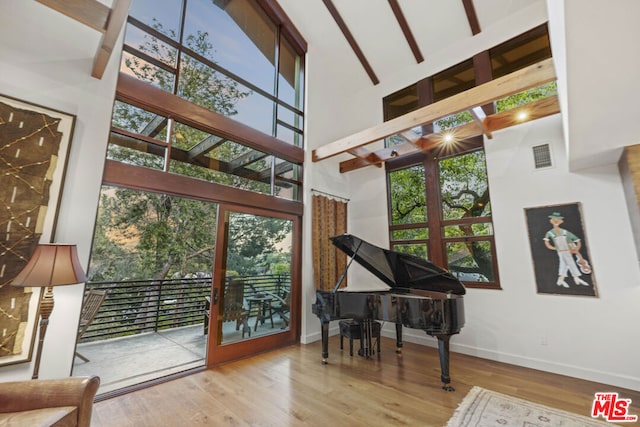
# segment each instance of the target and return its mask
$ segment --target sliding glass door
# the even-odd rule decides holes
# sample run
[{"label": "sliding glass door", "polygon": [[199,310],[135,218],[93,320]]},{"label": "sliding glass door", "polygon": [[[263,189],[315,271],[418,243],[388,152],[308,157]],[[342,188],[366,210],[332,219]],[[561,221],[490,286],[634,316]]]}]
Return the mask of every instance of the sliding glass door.
[{"label": "sliding glass door", "polygon": [[297,277],[299,268],[294,246],[299,242],[295,235],[299,230],[299,220],[295,216],[279,215],[254,209],[243,209],[221,205],[218,221],[217,250],[210,310],[208,354],[207,364],[211,365],[255,353],[273,347],[295,342],[297,312],[293,303],[298,296],[298,289],[291,284],[298,282],[291,279]]}]

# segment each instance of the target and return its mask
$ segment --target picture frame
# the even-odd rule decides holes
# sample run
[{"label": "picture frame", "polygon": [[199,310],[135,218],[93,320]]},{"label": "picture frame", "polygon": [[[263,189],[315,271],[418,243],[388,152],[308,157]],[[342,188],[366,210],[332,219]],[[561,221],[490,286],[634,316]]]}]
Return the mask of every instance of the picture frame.
[{"label": "picture frame", "polygon": [[597,287],[587,240],[582,218],[581,203],[571,203],[528,208],[524,208],[535,275],[537,292],[541,294],[569,295],[598,297]]},{"label": "picture frame", "polygon": [[38,325],[41,288],[21,288],[11,286],[12,280],[28,262],[37,244],[53,242],[69,153],[76,119],[74,115],[0,94],[0,367],[8,365],[31,361]]}]

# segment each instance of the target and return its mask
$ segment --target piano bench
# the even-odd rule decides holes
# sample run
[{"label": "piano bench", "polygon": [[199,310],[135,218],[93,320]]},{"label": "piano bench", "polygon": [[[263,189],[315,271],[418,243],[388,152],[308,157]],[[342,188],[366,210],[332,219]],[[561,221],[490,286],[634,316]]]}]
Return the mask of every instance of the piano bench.
[{"label": "piano bench", "polygon": [[[353,340],[355,339],[360,340],[360,350],[362,355],[364,350],[362,332],[362,325],[358,322],[352,319],[344,320],[339,321],[340,335],[340,349],[343,350],[343,338],[349,338],[350,356],[353,356]],[[372,321],[372,339],[376,339],[378,353],[380,353],[380,347],[381,323],[377,321]]]}]

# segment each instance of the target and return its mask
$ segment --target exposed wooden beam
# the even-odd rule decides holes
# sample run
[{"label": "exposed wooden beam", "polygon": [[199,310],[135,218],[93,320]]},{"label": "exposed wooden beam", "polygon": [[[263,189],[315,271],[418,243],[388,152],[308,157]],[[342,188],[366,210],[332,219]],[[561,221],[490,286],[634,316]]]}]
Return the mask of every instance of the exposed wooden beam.
[{"label": "exposed wooden beam", "polygon": [[113,0],[113,5],[106,24],[105,31],[101,39],[100,44],[96,53],[93,66],[92,76],[98,79],[101,79],[111,56],[116,42],[122,28],[127,18],[131,0]]},{"label": "exposed wooden beam", "polygon": [[[484,120],[485,126],[490,133],[518,124],[555,114],[560,112],[559,104],[557,96],[551,96],[523,106],[491,115]],[[442,134],[435,133],[422,137],[417,141],[400,144],[390,148],[385,148],[375,152],[382,162],[400,157],[408,156],[423,151],[428,151],[442,143]],[[474,121],[454,128],[448,131],[454,135],[456,141],[463,141],[483,134],[483,129]],[[358,158],[342,161],[339,167],[341,173],[348,172],[371,165]],[[526,117],[522,117],[520,113],[526,113]]]},{"label": "exposed wooden beam", "polygon": [[408,24],[400,6],[397,0],[388,0],[390,6],[402,31],[417,62],[420,63],[424,61],[424,58],[416,41]]},{"label": "exposed wooden beam", "polygon": [[479,23],[473,2],[473,0],[462,0],[465,11],[469,25],[473,35],[475,35],[481,32],[480,24]]},{"label": "exposed wooden beam", "polygon": [[374,85],[378,85],[379,81],[375,73],[346,24],[331,0],[322,0],[331,15],[347,40],[349,44],[364,68],[369,77]]},{"label": "exposed wooden beam", "polygon": [[38,2],[51,8],[94,29],[104,33],[106,29],[107,23],[111,9],[102,3],[96,0],[37,0]]},{"label": "exposed wooden beam", "polygon": [[374,153],[362,147],[358,147],[348,152],[356,157],[357,157],[364,162],[370,165],[375,165],[381,167],[382,160]]},{"label": "exposed wooden beam", "polygon": [[488,103],[552,81],[556,78],[551,58],[486,83],[401,116],[317,148],[312,153],[312,160],[316,162],[380,140],[420,125],[431,123],[444,117]]}]

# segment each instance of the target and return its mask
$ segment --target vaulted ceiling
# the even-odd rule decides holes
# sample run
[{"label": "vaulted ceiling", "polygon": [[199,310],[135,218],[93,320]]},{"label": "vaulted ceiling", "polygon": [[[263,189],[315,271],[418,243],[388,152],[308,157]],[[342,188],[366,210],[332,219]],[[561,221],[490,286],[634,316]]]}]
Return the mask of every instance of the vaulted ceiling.
[{"label": "vaulted ceiling", "polygon": [[[339,66],[332,78],[346,82],[344,87],[355,93],[364,88],[388,85],[393,88],[383,96],[410,84],[406,70],[419,67],[424,77],[443,70],[442,63],[452,65],[451,57],[460,52],[458,62],[469,58],[468,51],[478,51],[478,45],[494,46],[506,40],[505,36],[513,28],[533,28],[548,21],[559,28],[550,28],[550,34],[555,32],[557,44],[554,48],[554,64],[562,92],[560,98],[569,160],[573,170],[616,161],[622,147],[639,143],[640,122],[632,118],[640,91],[636,72],[640,63],[633,41],[640,37],[640,29],[633,18],[640,12],[640,4],[635,0],[626,0],[614,3],[607,0],[590,0],[588,8],[583,1],[570,0],[277,0],[315,52],[331,52],[326,57]],[[72,16],[91,3],[90,12],[97,11],[100,16],[73,17],[81,22],[84,18],[97,23],[101,38],[96,49],[94,74],[99,75],[112,49],[120,12],[129,0],[37,0]],[[597,82],[604,77],[607,90],[597,90]],[[617,124],[613,126],[596,126],[597,123]],[[109,3],[106,12],[103,6]]]}]

